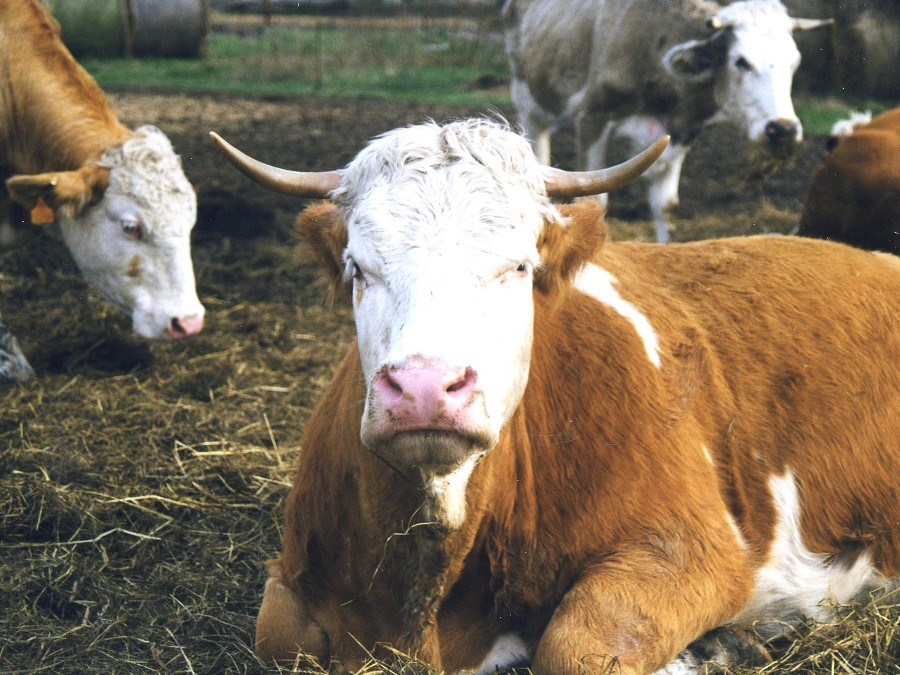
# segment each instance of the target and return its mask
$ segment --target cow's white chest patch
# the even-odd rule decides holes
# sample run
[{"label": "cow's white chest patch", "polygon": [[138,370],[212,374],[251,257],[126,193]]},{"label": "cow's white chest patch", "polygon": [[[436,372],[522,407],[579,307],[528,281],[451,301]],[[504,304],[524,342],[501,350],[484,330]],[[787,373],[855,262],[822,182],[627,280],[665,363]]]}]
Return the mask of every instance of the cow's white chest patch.
[{"label": "cow's white chest patch", "polygon": [[531,662],[532,657],[526,645],[518,635],[511,633],[499,636],[484,660],[473,670],[460,671],[456,675],[490,675],[494,673],[504,671],[516,666],[520,666]]},{"label": "cow's white chest patch", "polygon": [[[804,544],[801,533],[801,511],[797,486],[791,470],[782,475],[770,477],[769,484],[776,511],[775,534],[767,562],[756,573],[754,593],[750,602],[736,618],[739,623],[777,619],[789,619],[799,613],[817,620],[828,619],[835,604],[843,604],[854,601],[867,591],[890,585],[888,580],[873,567],[867,551],[851,562],[829,560],[828,556],[810,551]],[[776,634],[783,624],[773,622],[769,630]]]},{"label": "cow's white chest patch", "polygon": [[575,287],[611,308],[631,323],[643,343],[648,358],[655,367],[661,368],[661,360],[658,336],[647,317],[635,306],[621,297],[614,285],[616,280],[610,273],[596,265],[588,264],[577,276],[574,283]]},{"label": "cow's white chest patch", "polygon": [[447,474],[438,475],[434,474],[426,477],[425,482],[426,492],[430,499],[431,517],[455,530],[462,526],[466,513],[466,490],[471,474],[482,455],[477,453],[466,459],[457,469]]}]

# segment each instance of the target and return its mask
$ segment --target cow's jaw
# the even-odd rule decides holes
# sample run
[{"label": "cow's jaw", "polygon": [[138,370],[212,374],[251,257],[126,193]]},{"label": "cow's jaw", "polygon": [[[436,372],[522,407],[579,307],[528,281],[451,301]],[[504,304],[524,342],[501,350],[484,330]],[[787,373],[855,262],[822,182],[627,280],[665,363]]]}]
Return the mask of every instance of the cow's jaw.
[{"label": "cow's jaw", "polygon": [[135,137],[107,151],[102,161],[110,166],[109,186],[100,200],[79,214],[60,218],[59,226],[63,238],[85,278],[116,308],[131,316],[133,332],[146,339],[168,339],[186,337],[201,331],[205,311],[197,296],[190,252],[190,234],[196,219],[196,194],[184,174],[179,161],[162,133],[153,128],[141,128]]}]

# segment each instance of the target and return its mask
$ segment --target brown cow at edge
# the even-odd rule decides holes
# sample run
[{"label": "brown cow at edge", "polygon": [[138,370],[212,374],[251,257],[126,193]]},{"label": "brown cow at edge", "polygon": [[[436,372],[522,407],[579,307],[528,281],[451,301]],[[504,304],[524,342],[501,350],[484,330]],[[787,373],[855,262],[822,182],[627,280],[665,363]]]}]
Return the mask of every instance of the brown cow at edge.
[{"label": "brown cow at edge", "polygon": [[900,253],[900,109],[894,109],[878,116],[840,141],[813,174],[804,202],[798,235],[840,241],[863,248]]},{"label": "brown cow at edge", "polygon": [[[146,124],[132,131],[122,125],[97,83],[75,60],[60,39],[60,28],[39,0],[0,0],[0,181],[0,252],[17,245],[37,224],[54,237],[62,239],[86,279],[117,309],[131,316],[133,332],[146,339],[180,339],[202,331],[205,311],[197,296],[190,252],[190,235],[196,219],[196,195],[168,138],[158,128]],[[0,382],[26,380],[35,374],[13,335],[0,319]]]},{"label": "brown cow at edge", "polygon": [[893,257],[796,237],[755,237],[663,246],[608,241],[599,208],[590,200],[557,208],[547,196],[612,188],[607,184],[560,189],[556,176],[541,169],[524,140],[493,122],[471,120],[396,130],[371,143],[343,172],[304,175],[261,165],[220,142],[241,170],[273,189],[333,199],[305,210],[299,225],[338,290],[350,286],[358,337],[309,420],[287,511],[282,556],[272,563],[257,626],[257,652],[263,659],[292,660],[300,651],[322,663],[354,668],[391,645],[448,672],[484,672],[528,661],[537,674],[698,672],[705,657],[725,662],[755,647],[739,630],[751,625],[767,637],[803,615],[824,619],[838,603],[896,584],[900,550],[900,333],[896,329],[900,266]]}]

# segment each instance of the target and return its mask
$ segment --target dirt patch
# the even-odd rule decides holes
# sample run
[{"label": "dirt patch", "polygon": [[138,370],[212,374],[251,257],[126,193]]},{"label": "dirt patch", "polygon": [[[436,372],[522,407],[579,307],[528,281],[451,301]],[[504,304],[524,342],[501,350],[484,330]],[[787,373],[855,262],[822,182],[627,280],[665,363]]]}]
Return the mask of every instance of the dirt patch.
[{"label": "dirt patch", "polygon": [[[150,672],[251,673],[275,671],[256,662],[251,643],[265,560],[278,553],[283,508],[305,421],[354,334],[348,310],[326,307],[324,286],[312,265],[301,262],[292,224],[302,201],[266,193],[225,164],[206,136],[211,129],[264,161],[283,166],[314,170],[341,167],[374,135],[401,125],[478,114],[482,110],[375,101],[270,101],[206,96],[114,95],[113,100],[127,124],[155,123],[170,136],[199,195],[200,211],[194,250],[199,295],[209,311],[207,327],[198,338],[174,344],[146,344],[130,334],[127,318],[115,314],[79,277],[63,247],[41,236],[0,262],[0,309],[39,374],[34,383],[0,390],[0,655],[3,672]],[[820,139],[808,139],[794,160],[763,176],[751,176],[742,141],[726,129],[706,133],[687,159],[676,239],[789,230],[796,220],[803,192],[819,153]],[[626,219],[646,215],[639,192],[632,191],[611,201],[615,236],[651,238],[650,223]],[[564,134],[554,149],[560,165],[572,166],[572,140]]]}]

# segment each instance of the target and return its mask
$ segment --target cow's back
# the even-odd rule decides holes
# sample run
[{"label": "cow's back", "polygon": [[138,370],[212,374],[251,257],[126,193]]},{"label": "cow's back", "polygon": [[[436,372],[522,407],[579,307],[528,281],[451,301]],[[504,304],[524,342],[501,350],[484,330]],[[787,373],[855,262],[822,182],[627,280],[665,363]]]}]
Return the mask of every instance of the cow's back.
[{"label": "cow's back", "polygon": [[668,48],[698,35],[703,24],[688,11],[686,3],[680,1],[661,3],[644,0],[577,0],[570,2],[555,0],[508,0],[504,8],[508,51],[514,77],[526,82],[535,101],[548,112],[563,113],[570,96],[605,96],[603,106],[633,108],[640,97],[649,95],[655,104],[664,104],[665,93],[660,89],[673,86],[661,67],[661,57]]},{"label": "cow's back", "polygon": [[813,174],[804,202],[798,233],[803,236],[834,239],[865,248],[900,252],[900,133],[900,108],[881,115],[843,139]]},{"label": "cow's back", "polygon": [[96,156],[112,142],[121,142],[130,134],[118,121],[112,108],[96,82],[82,69],[62,43],[57,24],[38,0],[0,0],[0,56],[6,64],[0,75],[0,173],[5,175],[77,168],[88,158]]},{"label": "cow's back", "polygon": [[[874,564],[885,574],[895,575],[900,558],[900,485],[895,476],[900,463],[900,337],[895,325],[900,292],[900,266],[895,258],[853,249],[843,245],[791,237],[756,237],[667,247],[615,244],[606,248],[602,263],[619,281],[623,293],[646,312],[651,325],[680,326],[686,331],[700,330],[696,340],[707,353],[703,358],[721,374],[721,384],[702,382],[695,400],[699,417],[726,423],[708,436],[708,448],[719,470],[725,499],[759,565],[764,563],[782,514],[773,508],[772,479],[788,476],[794,479],[803,511],[816,517],[801,518],[804,545],[813,552],[854,556],[867,549]],[[667,344],[663,332],[663,352],[676,353],[683,345]]]}]

